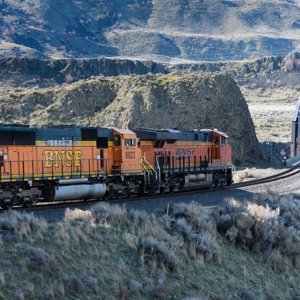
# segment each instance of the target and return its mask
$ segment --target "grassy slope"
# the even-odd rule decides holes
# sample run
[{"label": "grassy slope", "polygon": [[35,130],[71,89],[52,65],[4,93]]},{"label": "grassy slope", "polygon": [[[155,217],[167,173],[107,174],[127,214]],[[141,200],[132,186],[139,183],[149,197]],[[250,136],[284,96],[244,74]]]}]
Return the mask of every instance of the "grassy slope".
[{"label": "grassy slope", "polygon": [[[280,259],[270,267],[263,255],[258,255],[235,246],[216,231],[213,215],[198,205],[180,206],[174,207],[168,219],[165,215],[150,215],[101,204],[88,213],[78,210],[67,212],[63,222],[56,224],[49,224],[32,216],[9,213],[0,217],[0,297],[6,299],[72,299],[78,297],[82,299],[150,299],[154,298],[167,299],[183,299],[191,297],[221,299],[291,299],[300,293],[299,284],[300,276],[299,269]],[[182,218],[192,225],[191,231],[184,239]],[[191,242],[197,235],[196,243]]]}]

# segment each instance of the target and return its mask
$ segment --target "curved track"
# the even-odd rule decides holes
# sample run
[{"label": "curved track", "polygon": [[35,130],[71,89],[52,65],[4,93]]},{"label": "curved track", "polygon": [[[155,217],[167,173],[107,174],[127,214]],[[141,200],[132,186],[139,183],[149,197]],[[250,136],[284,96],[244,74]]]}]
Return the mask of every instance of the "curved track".
[{"label": "curved track", "polygon": [[[236,183],[229,186],[218,187],[213,189],[197,189],[186,191],[178,192],[174,194],[163,194],[164,198],[170,198],[180,196],[205,193],[216,192],[227,190],[236,189],[246,187],[269,183],[285,179],[296,175],[300,173],[300,163],[295,166],[283,172],[277,174],[262,178],[239,183]],[[62,208],[71,207],[69,208],[84,206],[88,204],[94,204],[100,201],[97,200],[70,201],[58,202],[42,202],[30,208],[16,207],[15,210],[27,211],[32,212],[30,211]],[[134,201],[152,199],[159,198],[163,195],[158,194],[156,195],[148,195],[140,197],[128,198],[122,198],[109,201],[110,203],[117,204],[122,204],[127,202]],[[2,208],[0,211],[1,212],[5,211]]]}]

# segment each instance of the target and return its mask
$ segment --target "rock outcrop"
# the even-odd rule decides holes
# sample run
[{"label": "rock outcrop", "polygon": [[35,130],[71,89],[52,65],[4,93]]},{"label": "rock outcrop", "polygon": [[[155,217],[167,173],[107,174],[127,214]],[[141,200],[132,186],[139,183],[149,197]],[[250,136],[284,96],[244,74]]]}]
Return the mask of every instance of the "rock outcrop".
[{"label": "rock outcrop", "polygon": [[67,86],[61,89],[31,91],[2,95],[0,101],[0,122],[19,122],[41,126],[51,124],[85,124],[101,126],[110,126],[134,128],[139,127],[168,128],[190,129],[199,128],[217,128],[225,132],[230,136],[235,162],[253,161],[259,157],[259,148],[252,120],[246,103],[236,83],[229,77],[224,75],[200,74],[174,74],[161,75],[126,76],[99,78],[87,81],[81,81]]},{"label": "rock outcrop", "polygon": [[64,84],[68,84],[83,79],[87,79],[94,76],[114,76],[132,74],[140,75],[150,73],[166,73],[168,72],[165,67],[161,64],[156,63],[152,61],[135,61],[135,60],[99,58],[100,59],[50,59],[22,58],[13,58],[1,59],[0,57],[0,83],[12,87],[46,87]]},{"label": "rock outcrop", "polygon": [[292,52],[285,56],[285,57],[282,63],[281,69],[285,72],[300,71],[300,53],[298,52]]}]

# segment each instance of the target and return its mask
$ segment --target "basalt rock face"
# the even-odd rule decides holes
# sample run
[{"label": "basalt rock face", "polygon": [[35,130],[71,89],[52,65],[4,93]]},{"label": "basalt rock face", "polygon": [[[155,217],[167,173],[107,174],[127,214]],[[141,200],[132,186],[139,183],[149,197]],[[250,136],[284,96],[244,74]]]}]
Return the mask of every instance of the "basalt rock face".
[{"label": "basalt rock face", "polygon": [[140,61],[102,58],[96,59],[45,59],[45,60],[34,58],[12,58],[2,59],[0,58],[0,83],[9,87],[47,87],[64,84],[68,84],[83,79],[87,79],[94,76],[114,76],[132,74],[140,75],[150,73],[166,73],[168,72],[163,65],[152,61]]},{"label": "basalt rock face", "polygon": [[[284,57],[266,57],[255,60],[228,62],[205,62],[174,64],[168,64],[158,63],[151,61],[142,61],[126,59],[111,59],[107,58],[89,59],[50,59],[28,58],[12,58],[0,59],[0,91],[13,88],[51,87],[73,83],[82,79],[87,79],[99,76],[114,76],[135,74],[142,75],[150,73],[155,74],[166,74],[174,72],[191,73],[189,72],[202,73],[216,73],[228,75],[233,78],[240,85],[249,85],[254,78],[261,77],[273,77],[272,84],[274,84],[274,74],[278,75],[281,82],[283,75],[287,77],[285,69],[289,72],[299,69],[299,60],[296,51]],[[289,82],[284,82],[285,85]]]},{"label": "basalt rock face", "polygon": [[216,128],[227,133],[230,137],[235,162],[255,161],[260,154],[252,120],[249,113],[247,105],[238,87],[230,77],[224,75],[200,74],[174,74],[160,75],[126,76],[99,78],[87,81],[81,81],[67,86],[62,89],[44,90],[22,93],[9,94],[0,96],[0,122],[20,122],[40,126],[52,124],[85,124],[101,126],[113,126],[127,128],[147,127],[158,128],[174,128],[183,129],[206,128]]}]

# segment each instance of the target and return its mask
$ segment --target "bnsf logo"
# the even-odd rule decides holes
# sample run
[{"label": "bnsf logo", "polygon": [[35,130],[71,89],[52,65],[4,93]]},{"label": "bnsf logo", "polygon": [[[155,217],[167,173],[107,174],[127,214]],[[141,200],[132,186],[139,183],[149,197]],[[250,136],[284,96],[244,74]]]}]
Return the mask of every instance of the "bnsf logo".
[{"label": "bnsf logo", "polygon": [[195,149],[193,148],[178,148],[176,152],[176,155],[179,156],[187,156],[194,155],[195,153]]},{"label": "bnsf logo", "polygon": [[52,151],[46,151],[44,152],[45,156],[45,162],[44,166],[47,168],[54,167],[58,167],[62,166],[71,167],[72,165],[75,167],[79,167],[80,165],[81,152],[80,150],[70,151],[72,150],[67,151],[61,150],[62,151],[56,150]]}]

